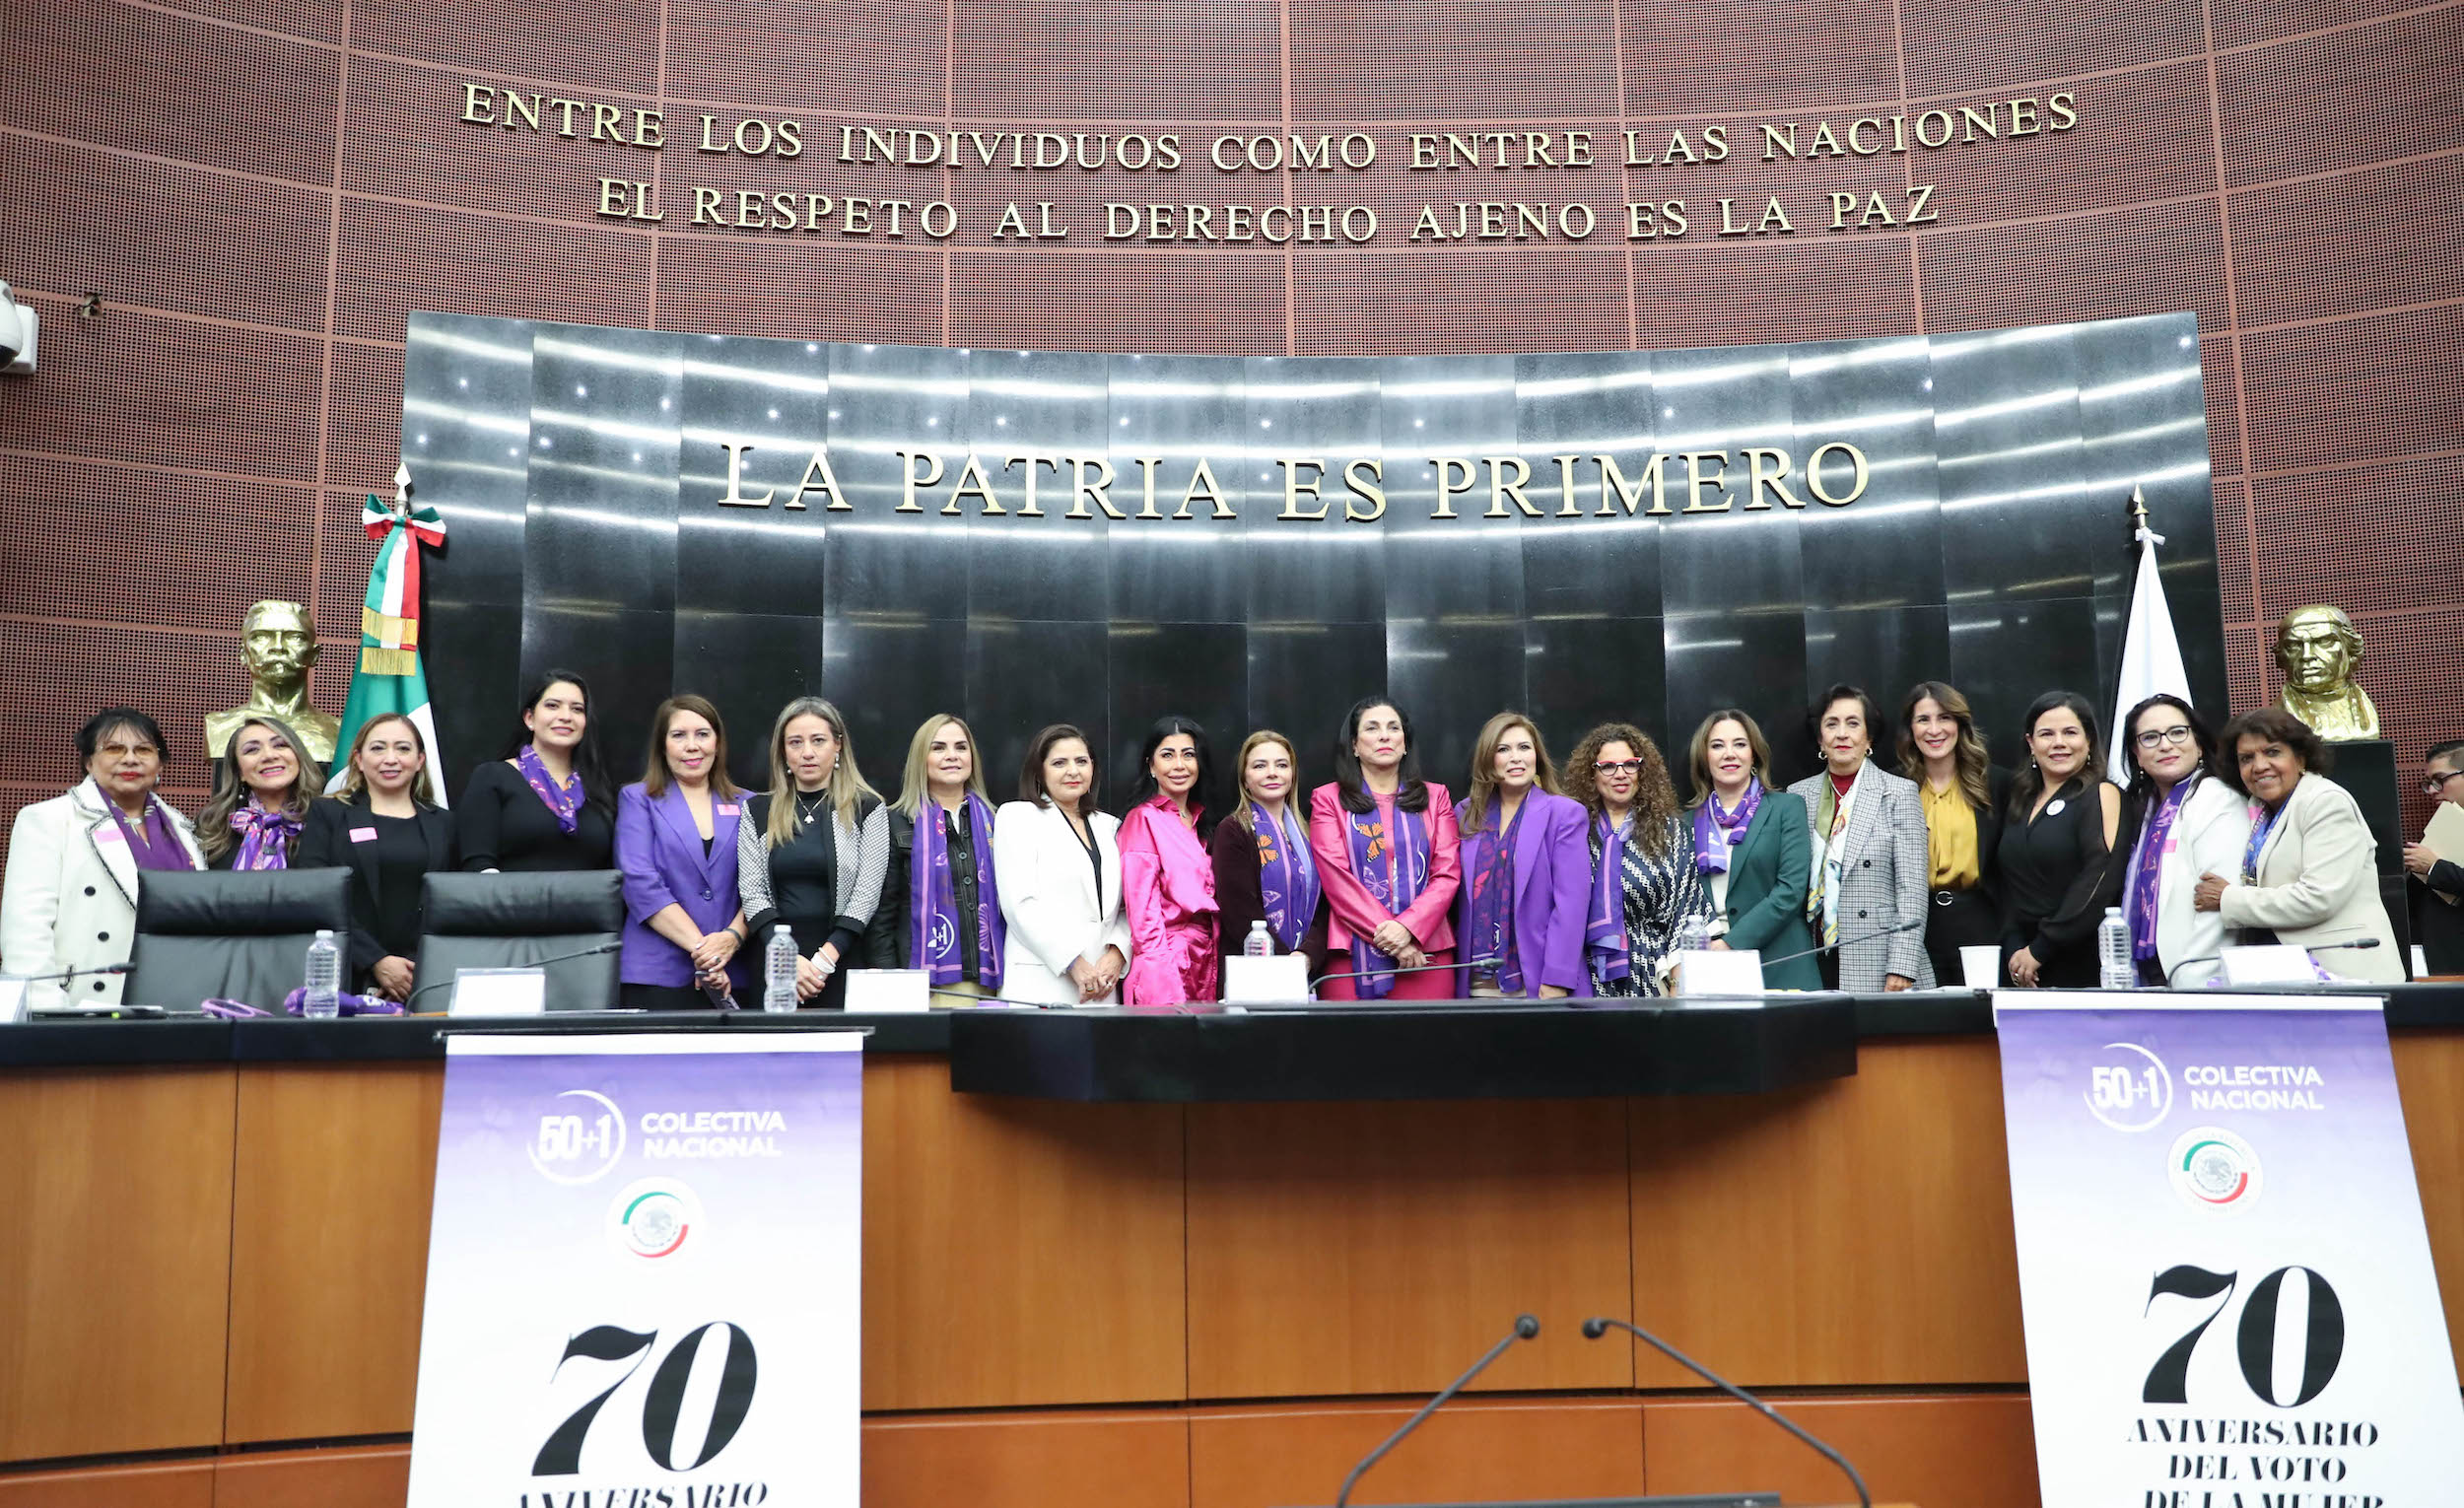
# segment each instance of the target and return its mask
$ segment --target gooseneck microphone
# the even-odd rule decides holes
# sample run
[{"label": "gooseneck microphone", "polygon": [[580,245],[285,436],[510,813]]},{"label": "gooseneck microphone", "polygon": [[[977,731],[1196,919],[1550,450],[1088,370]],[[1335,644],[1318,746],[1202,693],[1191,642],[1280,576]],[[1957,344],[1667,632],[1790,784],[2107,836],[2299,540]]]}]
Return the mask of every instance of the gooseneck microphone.
[{"label": "gooseneck microphone", "polygon": [[[2305,946],[2302,951],[2311,953],[2340,950],[2365,950],[2376,949],[2382,945],[2382,940],[2373,936],[2349,941]],[[2176,988],[2169,982],[2183,970],[2202,963],[2219,963],[2223,961],[2221,954],[2195,956],[2173,966],[2167,973],[2167,988]]]},{"label": "gooseneck microphone", "polygon": [[132,965],[126,961],[99,966],[75,967],[38,975],[13,977],[25,984],[64,982],[79,977],[125,975],[131,971]]},{"label": "gooseneck microphone", "polygon": [[1540,1322],[1527,1313],[1517,1318],[1512,1329],[1465,1372],[1439,1393],[1384,1441],[1360,1460],[1345,1478],[1335,1501],[1335,1508],[1345,1508],[1350,1494],[1360,1477],[1438,1408],[1451,1399],[1515,1342],[1536,1337],[1540,1330]]},{"label": "gooseneck microphone", "polygon": [[1502,960],[1493,958],[1472,960],[1468,963],[1453,962],[1425,964],[1408,968],[1372,969],[1330,973],[1313,978],[1308,982],[1313,991],[1319,986],[1332,980],[1354,979],[1441,971],[1450,972],[1460,969],[1477,970],[1496,967]]},{"label": "gooseneck microphone", "polygon": [[[534,960],[513,967],[526,968],[542,968],[548,965],[585,957],[595,956],[619,951],[623,945],[619,942],[609,942]],[[431,991],[450,987],[460,971],[456,971],[456,976],[416,987],[404,1002],[404,1008],[407,1012],[418,998]]]},{"label": "gooseneck microphone", "polygon": [[1862,1477],[1843,1455],[1759,1399],[1709,1370],[1653,1334],[1627,1321],[1605,1317],[1585,1319],[1581,1331],[1587,1339],[1599,1339],[1611,1328],[1624,1331],[1644,1340],[1684,1367],[1760,1412],[1838,1467],[1854,1484],[1862,1508],[1872,1508],[1872,1498]]},{"label": "gooseneck microphone", "polygon": [[1818,955],[1848,946],[1919,928],[1926,925],[1926,919],[1922,917],[1853,937],[1846,937],[1836,941],[1764,961],[1765,968],[1771,965]]}]

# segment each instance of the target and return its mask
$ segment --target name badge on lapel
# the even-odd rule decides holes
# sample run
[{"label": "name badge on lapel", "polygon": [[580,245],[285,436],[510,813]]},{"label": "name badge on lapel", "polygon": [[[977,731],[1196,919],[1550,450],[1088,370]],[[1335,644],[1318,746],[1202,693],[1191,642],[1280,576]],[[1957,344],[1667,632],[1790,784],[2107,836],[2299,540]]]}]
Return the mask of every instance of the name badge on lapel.
[{"label": "name badge on lapel", "polygon": [[739,815],[739,805],[735,803],[719,803],[715,808],[717,815],[734,817]]},{"label": "name badge on lapel", "polygon": [[94,830],[95,841],[99,844],[122,844],[126,841],[124,834],[116,823],[107,821]]},{"label": "name badge on lapel", "polygon": [[349,840],[355,844],[376,842],[378,836],[377,830],[372,827],[349,828],[348,834]]}]

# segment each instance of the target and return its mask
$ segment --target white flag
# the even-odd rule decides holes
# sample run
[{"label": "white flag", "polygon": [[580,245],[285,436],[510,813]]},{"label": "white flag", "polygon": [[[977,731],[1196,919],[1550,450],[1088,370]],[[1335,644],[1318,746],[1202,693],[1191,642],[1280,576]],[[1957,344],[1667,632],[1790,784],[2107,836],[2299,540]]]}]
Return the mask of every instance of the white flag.
[{"label": "white flag", "polygon": [[[2158,575],[2155,546],[2163,540],[2147,527],[2144,513],[2137,534],[2140,556],[2126,630],[2118,681],[2108,769],[2117,780],[2127,783],[2132,766],[2130,762],[2131,730],[2123,724],[2131,708],[2151,696],[2165,692],[2191,703],[2190,687]],[[2134,504],[2142,503],[2140,492],[2134,489]]]}]

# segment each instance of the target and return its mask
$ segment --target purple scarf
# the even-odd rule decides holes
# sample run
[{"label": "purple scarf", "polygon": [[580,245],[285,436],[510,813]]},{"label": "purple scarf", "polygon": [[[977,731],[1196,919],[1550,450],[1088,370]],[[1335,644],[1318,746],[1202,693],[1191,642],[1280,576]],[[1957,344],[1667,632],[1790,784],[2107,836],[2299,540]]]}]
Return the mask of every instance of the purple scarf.
[{"label": "purple scarf", "polygon": [[[1758,777],[1753,777],[1735,810],[1723,813],[1716,793],[1707,796],[1695,811],[1693,826],[1694,861],[1704,874],[1729,871],[1734,849],[1743,840],[1766,792]],[[1714,829],[1720,834],[1715,841]]]},{"label": "purple scarf", "polygon": [[231,868],[237,871],[287,869],[289,852],[302,826],[300,818],[286,811],[265,809],[253,798],[231,814],[228,826],[241,838]]},{"label": "purple scarf", "polygon": [[578,769],[572,772],[567,783],[560,788],[531,744],[525,743],[514,760],[517,771],[555,817],[562,833],[569,836],[577,832],[579,811],[584,796],[583,783]]},{"label": "purple scarf", "polygon": [[[1525,986],[1516,944],[1514,845],[1519,825],[1531,803],[1528,796],[1512,820],[1496,831],[1487,825],[1463,839],[1467,927],[1474,963],[1494,959],[1498,988],[1508,994],[1520,994]],[[1496,810],[1492,806],[1488,821],[1495,822]]]},{"label": "purple scarf", "polygon": [[2125,911],[2130,922],[2134,960],[2146,961],[2157,958],[2157,921],[2161,866],[2179,813],[2196,780],[2197,776],[2177,783],[2147,816],[2127,883]]},{"label": "purple scarf", "polygon": [[[943,809],[928,797],[919,806],[911,855],[909,921],[912,939],[908,967],[926,969],[930,986],[959,983],[964,962],[957,929],[959,923]],[[1005,933],[992,861],[992,812],[983,797],[970,792],[965,798],[977,879],[978,983],[989,993],[996,994],[1001,987]]]},{"label": "purple scarf", "polygon": [[[1404,810],[1400,803],[1400,791],[1394,809],[1395,834],[1389,835],[1383,816],[1375,806],[1367,813],[1344,810],[1348,856],[1352,872],[1374,900],[1398,918],[1417,898],[1426,881],[1432,855],[1425,815]],[[1387,997],[1395,987],[1394,958],[1377,950],[1366,935],[1353,937],[1354,967],[1369,972],[1355,982],[1357,996],[1378,1000]]]},{"label": "purple scarf", "polygon": [[2272,810],[2255,800],[2249,804],[2253,825],[2246,847],[2242,869],[2243,883],[2250,885],[2257,885],[2260,857],[2273,827],[2282,813],[2283,804]]},{"label": "purple scarf", "polygon": [[140,824],[132,826],[116,803],[105,796],[105,804],[112,821],[117,825],[137,868],[144,870],[185,870],[196,867],[172,834],[158,797],[149,796],[145,816]]},{"label": "purple scarf", "polygon": [[1253,808],[1252,821],[1261,866],[1262,901],[1270,931],[1283,953],[1294,952],[1315,918],[1323,894],[1314,857],[1304,836],[1294,833],[1288,808],[1280,831],[1272,824],[1259,825],[1265,813]]},{"label": "purple scarf", "polygon": [[1622,837],[1605,814],[1594,820],[1592,835],[1594,869],[1585,938],[1585,951],[1598,955],[1594,973],[1604,981],[1625,980],[1631,976],[1630,946],[1623,923],[1622,898]]}]

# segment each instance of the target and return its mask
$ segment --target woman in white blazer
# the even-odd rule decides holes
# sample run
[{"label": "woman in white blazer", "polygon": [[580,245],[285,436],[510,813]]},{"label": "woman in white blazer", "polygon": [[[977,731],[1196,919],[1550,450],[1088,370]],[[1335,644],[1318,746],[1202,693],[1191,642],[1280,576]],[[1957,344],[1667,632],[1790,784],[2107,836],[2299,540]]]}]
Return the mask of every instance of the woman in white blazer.
[{"label": "woman in white blazer", "polygon": [[992,825],[995,883],[1006,927],[1001,994],[1008,998],[1060,1006],[1114,1003],[1132,944],[1122,907],[1117,818],[1093,809],[1096,769],[1088,740],[1075,726],[1057,724],[1042,729],[1031,743],[1021,776],[1021,800],[1002,805]]},{"label": "woman in white blazer", "polygon": [[2225,925],[2220,914],[2195,908],[2194,892],[2203,873],[2235,873],[2252,826],[2247,804],[2235,788],[2215,775],[2216,740],[2203,719],[2181,698],[2159,693],[2134,706],[2124,720],[2132,776],[2129,787],[2131,843],[2122,901],[2141,984],[2153,987],[2200,985],[2220,973]]},{"label": "woman in white blazer", "polygon": [[[27,806],[16,817],[9,850],[5,891],[0,893],[0,968],[20,977],[123,964],[130,957],[141,869],[193,869],[205,866],[190,822],[154,793],[162,771],[164,740],[155,720],[133,709],[114,706],[96,715],[80,730],[76,744],[88,778],[62,795]],[[25,1003],[29,1009],[74,1004],[117,1004],[123,992],[120,975],[100,975],[29,985]]]},{"label": "woman in white blazer", "polygon": [[2196,889],[2198,909],[2217,912],[2225,925],[2263,933],[2260,938],[2304,947],[2331,975],[2374,983],[2403,983],[2406,973],[2378,888],[2374,841],[2354,798],[2322,774],[2328,752],[2312,730],[2282,709],[2268,708],[2233,719],[2222,735],[2224,759],[2220,773],[2252,800],[2252,829],[2233,878],[2211,870]]}]

